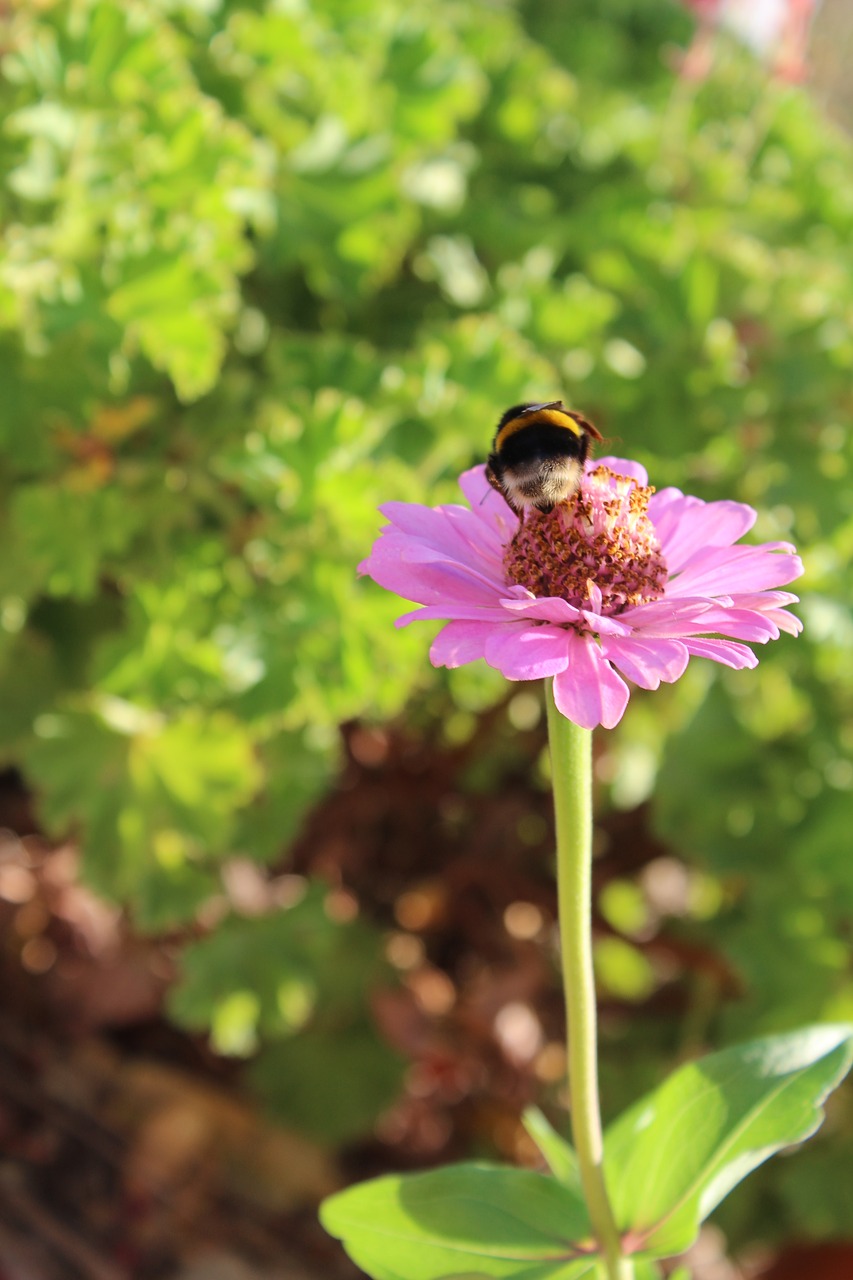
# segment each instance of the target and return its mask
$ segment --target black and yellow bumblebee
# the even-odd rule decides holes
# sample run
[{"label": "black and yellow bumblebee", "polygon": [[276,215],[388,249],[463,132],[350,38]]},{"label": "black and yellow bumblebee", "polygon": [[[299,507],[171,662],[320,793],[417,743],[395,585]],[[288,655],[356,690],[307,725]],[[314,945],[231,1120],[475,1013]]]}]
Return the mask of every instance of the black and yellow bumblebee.
[{"label": "black and yellow bumblebee", "polygon": [[498,424],[486,469],[486,476],[492,487],[501,492],[512,509],[523,519],[525,511],[532,507],[545,514],[572,497],[579,487],[591,440],[601,441],[602,436],[589,421],[557,400],[545,403],[528,403],[512,406],[502,416]]}]

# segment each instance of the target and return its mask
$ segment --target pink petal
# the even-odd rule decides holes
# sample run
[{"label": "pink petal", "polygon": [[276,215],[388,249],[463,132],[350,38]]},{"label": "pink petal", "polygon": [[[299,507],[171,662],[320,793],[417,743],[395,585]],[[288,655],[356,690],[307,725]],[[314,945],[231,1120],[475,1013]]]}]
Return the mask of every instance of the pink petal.
[{"label": "pink petal", "polygon": [[602,636],[606,635],[617,636],[628,636],[632,634],[632,630],[630,626],[620,619],[594,613],[590,610],[583,609],[581,615],[585,630]]},{"label": "pink petal", "polygon": [[779,551],[771,549],[776,546],[787,548],[788,544],[764,544],[763,546],[711,547],[695,554],[678,575],[667,584],[667,598],[682,596],[712,596],[716,594],[769,589],[787,584],[804,571],[800,558],[786,549]]},{"label": "pink petal", "polygon": [[754,653],[745,645],[726,640],[716,639],[688,639],[684,643],[691,655],[709,658],[735,669],[752,668],[758,666],[758,660]]},{"label": "pink petal", "polygon": [[586,583],[588,599],[584,611],[596,615],[600,615],[602,611],[603,601],[602,591],[596,583],[589,581]]},{"label": "pink petal", "polygon": [[585,463],[585,473],[593,472],[597,467],[602,466],[607,468],[616,474],[632,478],[645,487],[648,483],[648,475],[646,469],[636,461],[623,459],[613,456],[606,456],[598,458],[594,458]]},{"label": "pink petal", "polygon": [[634,636],[641,635],[645,638],[683,638],[720,632],[736,639],[764,642],[777,636],[776,627],[767,614],[757,610],[738,610],[728,607],[727,598],[723,598],[726,603],[721,604],[719,600],[660,601],[626,610],[622,617],[631,625]]},{"label": "pink petal", "polygon": [[737,593],[731,597],[731,606],[738,608],[763,610],[768,607],[776,608],[800,601],[799,597],[791,592],[781,591],[765,591],[753,593]]},{"label": "pink petal", "polygon": [[451,621],[439,632],[432,644],[430,651],[430,660],[433,666],[453,668],[484,657],[487,637],[494,631],[495,623],[475,621]]},{"label": "pink petal", "polygon": [[763,609],[763,616],[772,621],[779,630],[795,636],[801,633],[803,629],[803,623],[797,616],[784,609]]},{"label": "pink petal", "polygon": [[447,520],[454,532],[465,546],[489,559],[496,562],[502,567],[506,538],[502,537],[497,529],[479,519],[467,508],[460,506],[449,506],[444,509]]},{"label": "pink petal", "polygon": [[653,495],[649,503],[649,515],[655,527],[670,574],[675,573],[685,565],[696,552],[711,547],[731,546],[753,526],[757,513],[748,505],[730,501],[704,502],[698,498],[683,495],[677,489],[667,489]]},{"label": "pink petal", "polygon": [[680,678],[687,666],[689,654],[685,645],[677,641],[667,640],[619,639],[608,637],[602,640],[602,652],[622,673],[636,684],[645,689],[657,689],[661,681],[670,683]]},{"label": "pink petal", "polygon": [[494,629],[486,641],[485,656],[488,663],[502,672],[505,677],[512,680],[527,680],[552,676],[564,669],[568,662],[568,638],[572,633],[550,626],[516,624],[510,623]]},{"label": "pink petal", "polygon": [[769,591],[750,594],[738,594],[733,597],[732,604],[739,609],[754,609],[773,622],[780,630],[793,635],[800,634],[804,628],[800,619],[782,607],[787,604],[798,602],[799,598],[792,593],[779,591]]},{"label": "pink petal", "polygon": [[402,628],[416,621],[442,620],[485,622],[506,624],[506,615],[502,610],[488,607],[470,606],[445,602],[440,605],[429,605],[413,610],[398,617],[395,621],[396,628]]},{"label": "pink petal", "polygon": [[630,626],[634,634],[641,633],[645,637],[677,637],[706,629],[702,625],[702,618],[719,605],[717,601],[689,598],[682,600],[665,599],[627,609],[620,615],[621,619]]},{"label": "pink petal", "polygon": [[517,616],[551,622],[557,625],[569,625],[580,624],[586,630],[603,634],[631,635],[631,627],[620,620],[597,614],[590,609],[579,609],[559,597],[544,597],[538,600],[529,596],[526,598],[502,599],[501,604],[507,610]]},{"label": "pink petal", "polygon": [[596,642],[589,635],[581,636],[574,632],[566,632],[569,642],[569,665],[554,677],[554,696],[557,709],[570,720],[584,728],[593,729],[599,724],[611,729],[619,722],[627,705],[629,694],[627,685],[604,658]]},{"label": "pink petal", "polygon": [[503,543],[508,542],[518,527],[518,518],[498,491],[491,487],[485,477],[485,467],[481,464],[463,472],[459,479],[459,483],[475,517],[495,531]]},{"label": "pink petal", "polygon": [[424,604],[495,605],[505,590],[503,581],[496,574],[492,577],[470,565],[448,560],[439,553],[404,535],[391,533],[382,537],[375,543],[370,556],[361,567],[382,586],[407,599]]},{"label": "pink petal", "polygon": [[530,619],[537,619],[557,624],[570,625],[581,621],[581,611],[560,597],[544,597],[537,599],[529,595],[525,598],[501,598],[501,606],[514,615]]},{"label": "pink petal", "polygon": [[447,506],[430,508],[417,504],[398,502],[389,502],[378,508],[398,531],[454,559],[467,561],[484,557],[489,564],[502,563],[503,546],[495,531],[480,521],[466,508],[459,506]]},{"label": "pink petal", "polygon": [[713,608],[699,619],[699,626],[685,631],[686,635],[717,633],[733,639],[762,643],[778,638],[779,630],[769,615],[755,610],[740,610],[728,608]]}]

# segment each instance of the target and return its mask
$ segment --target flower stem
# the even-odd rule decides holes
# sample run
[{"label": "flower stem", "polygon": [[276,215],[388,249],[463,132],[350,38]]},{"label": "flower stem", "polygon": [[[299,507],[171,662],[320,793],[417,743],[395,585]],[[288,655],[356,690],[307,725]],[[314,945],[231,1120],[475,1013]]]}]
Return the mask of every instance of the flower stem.
[{"label": "flower stem", "polygon": [[593,1230],[605,1262],[608,1280],[631,1280],[634,1266],[624,1254],[603,1176],[603,1146],[598,1087],[596,1031],[596,1007],[592,955],[591,908],[592,814],[592,734],[564,717],[555,707],[550,680],[547,696],[549,737],[556,824],[557,868],[562,967],[567,1020],[568,1068],[572,1133],[580,1170],[581,1183]]}]

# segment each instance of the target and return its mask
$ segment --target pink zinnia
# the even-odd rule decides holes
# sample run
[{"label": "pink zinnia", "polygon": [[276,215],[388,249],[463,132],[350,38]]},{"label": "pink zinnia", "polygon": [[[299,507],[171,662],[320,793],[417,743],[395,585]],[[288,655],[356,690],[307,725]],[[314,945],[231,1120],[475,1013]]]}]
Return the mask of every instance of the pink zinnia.
[{"label": "pink zinnia", "polygon": [[624,713],[630,692],[622,676],[649,690],[681,677],[691,656],[707,657],[734,668],[755,667],[758,659],[742,641],[765,643],[783,630],[797,635],[802,623],[784,608],[798,597],[777,589],[802,574],[802,563],[789,543],[735,546],[757,515],[748,505],[729,501],[705,502],[671,487],[655,493],[639,463],[610,457],[587,463],[577,496],[548,514],[530,511],[523,522],[487,482],[481,465],[460,476],[460,485],[470,505],[423,506],[390,501],[379,509],[389,520],[360,569],[385,588],[424,606],[399,618],[397,626],[419,619],[448,621],[431,645],[431,662],[452,668],[482,657],[511,681],[552,677],[557,709],[582,728],[615,727]]}]

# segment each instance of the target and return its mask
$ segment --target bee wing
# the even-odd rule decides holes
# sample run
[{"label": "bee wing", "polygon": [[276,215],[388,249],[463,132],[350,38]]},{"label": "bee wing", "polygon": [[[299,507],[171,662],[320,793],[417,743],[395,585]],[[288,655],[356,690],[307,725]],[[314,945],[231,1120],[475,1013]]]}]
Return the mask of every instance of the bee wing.
[{"label": "bee wing", "polygon": [[[520,416],[526,416],[546,409],[555,408],[565,411],[565,407],[560,399],[556,401],[527,405]],[[575,418],[577,415],[572,414]]]}]

